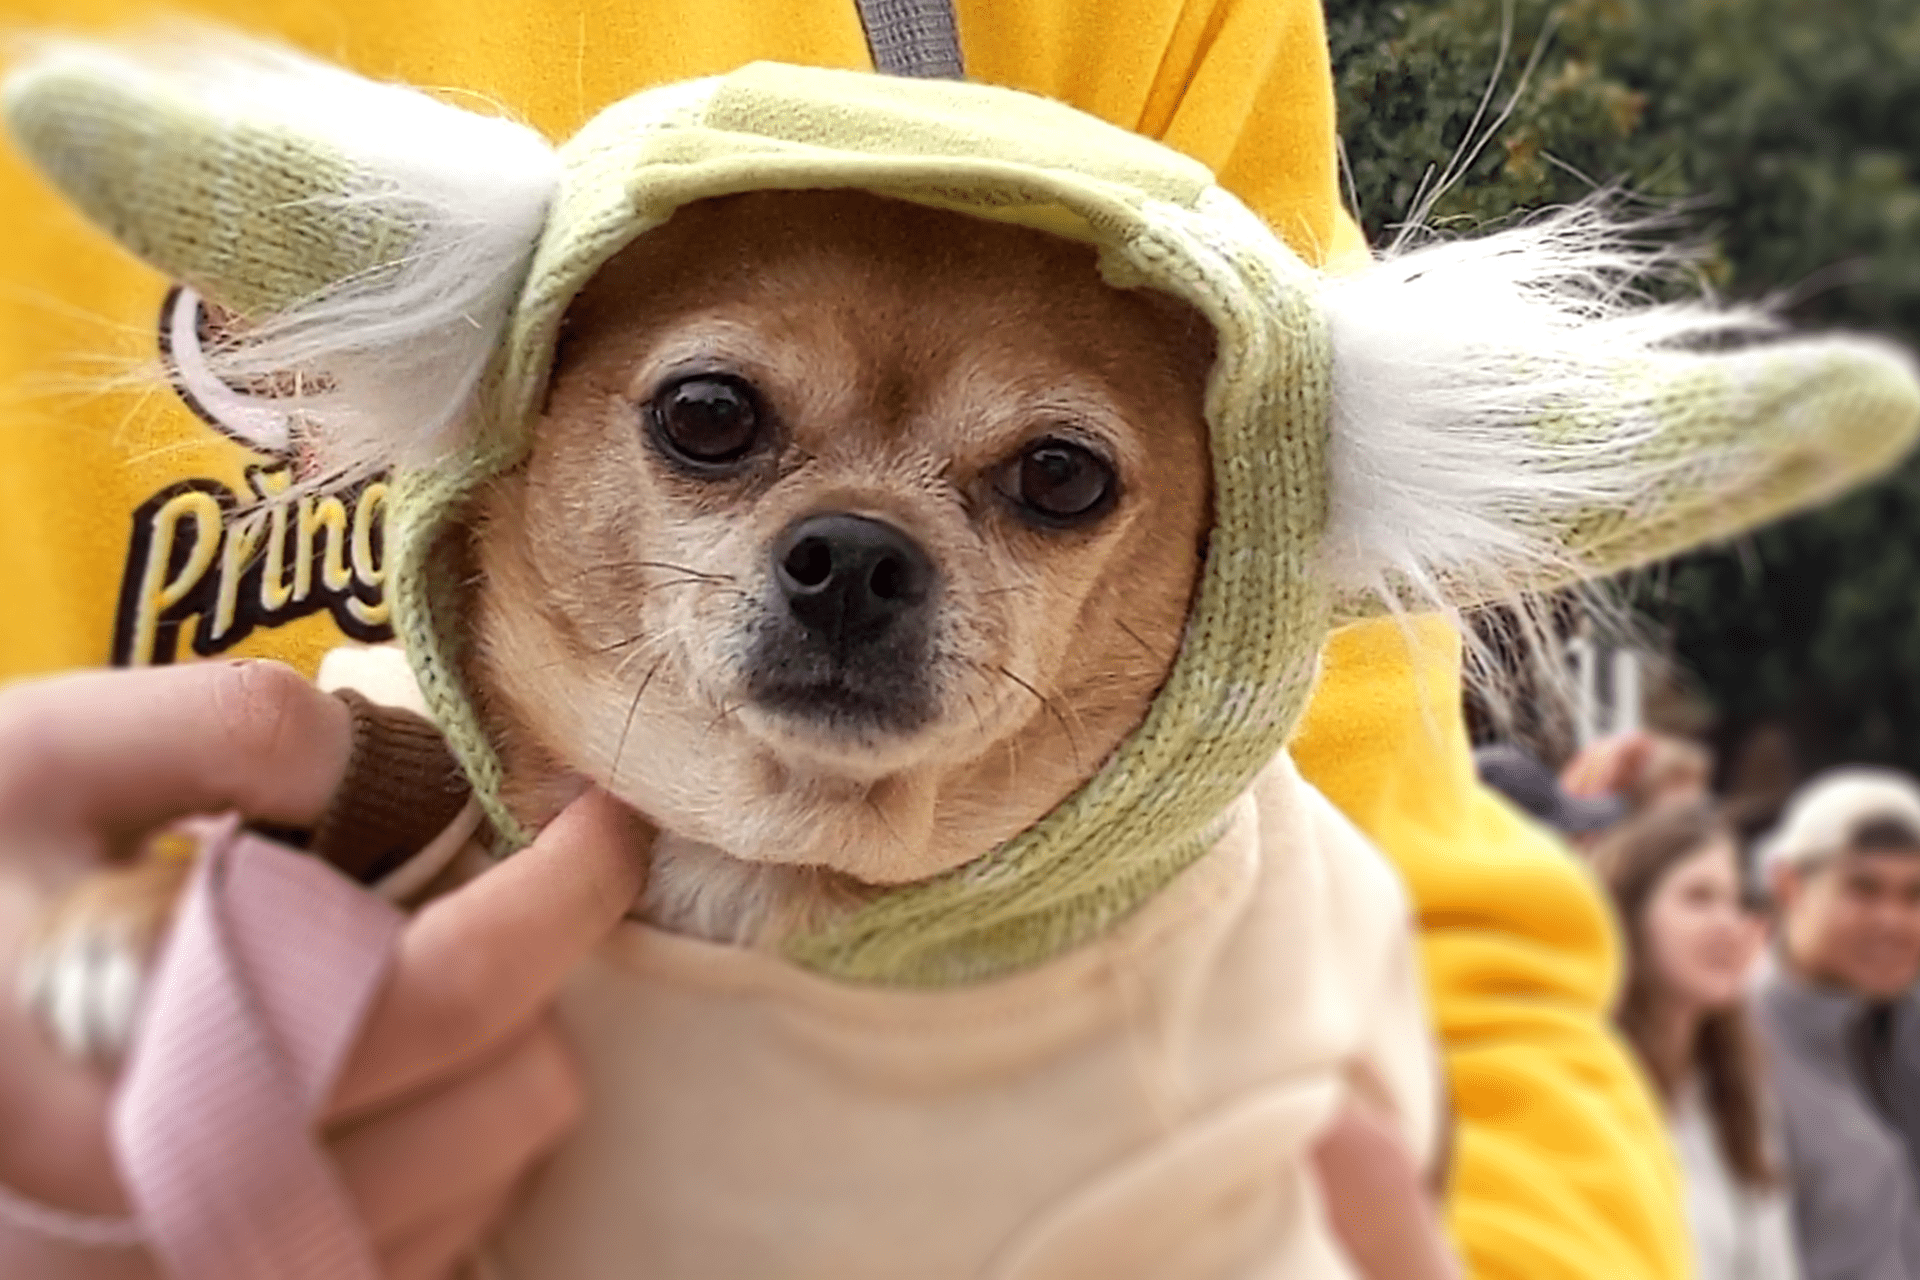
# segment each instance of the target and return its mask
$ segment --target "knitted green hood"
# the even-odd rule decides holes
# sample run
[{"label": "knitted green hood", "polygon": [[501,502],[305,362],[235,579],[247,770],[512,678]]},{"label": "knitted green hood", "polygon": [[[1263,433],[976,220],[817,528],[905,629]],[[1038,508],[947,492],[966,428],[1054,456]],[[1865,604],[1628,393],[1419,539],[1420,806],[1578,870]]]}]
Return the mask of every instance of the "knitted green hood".
[{"label": "knitted green hood", "polygon": [[[1756,317],[1620,305],[1632,258],[1591,211],[1387,262],[1344,280],[1314,272],[1192,160],[1062,105],[1004,89],[766,64],[642,93],[605,111],[553,155],[523,130],[278,53],[228,46],[155,56],[59,45],[8,80],[8,118],[30,154],[75,201],[142,256],[258,325],[243,360],[325,372],[302,413],[345,465],[393,467],[396,484],[387,546],[393,614],[428,700],[504,837],[527,838],[498,800],[500,766],[460,676],[460,579],[446,554],[476,486],[518,463],[538,422],[561,320],[572,299],[610,257],[690,201],[752,190],[850,188],[1025,225],[1094,244],[1108,284],[1160,289],[1192,303],[1216,328],[1218,356],[1207,391],[1216,523],[1187,638],[1147,719],[1079,790],[1028,831],[952,874],[890,891],[840,924],[790,944],[796,961],[841,978],[929,985],[986,977],[1042,960],[1107,929],[1207,849],[1229,804],[1280,749],[1304,706],[1321,642],[1335,619],[1389,606],[1470,602],[1646,561],[1826,497],[1897,459],[1920,422],[1920,394],[1905,356],[1871,340],[1821,339],[1728,346],[1725,338],[1765,327]],[[286,107],[296,77],[310,106]]]}]

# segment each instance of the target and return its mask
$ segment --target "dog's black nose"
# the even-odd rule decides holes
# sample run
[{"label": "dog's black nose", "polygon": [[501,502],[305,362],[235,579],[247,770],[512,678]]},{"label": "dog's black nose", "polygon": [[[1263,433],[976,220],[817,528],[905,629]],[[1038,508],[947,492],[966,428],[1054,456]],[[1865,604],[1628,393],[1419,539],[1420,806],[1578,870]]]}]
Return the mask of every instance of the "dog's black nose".
[{"label": "dog's black nose", "polygon": [[811,516],[790,527],[773,545],[774,573],[795,618],[808,630],[837,648],[873,639],[927,603],[935,574],[929,557],[906,533],[883,521],[843,513]]}]

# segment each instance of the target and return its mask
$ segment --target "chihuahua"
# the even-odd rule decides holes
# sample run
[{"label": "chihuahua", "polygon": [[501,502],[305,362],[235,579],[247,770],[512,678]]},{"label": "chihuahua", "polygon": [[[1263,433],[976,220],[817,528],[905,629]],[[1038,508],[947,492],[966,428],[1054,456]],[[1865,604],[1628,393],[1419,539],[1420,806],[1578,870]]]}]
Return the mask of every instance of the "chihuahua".
[{"label": "chihuahua", "polygon": [[[501,798],[531,828],[545,823],[591,780],[625,800],[657,827],[638,921],[669,934],[775,954],[793,933],[826,927],[887,891],[962,867],[1034,824],[1086,781],[1142,721],[1179,653],[1209,543],[1211,462],[1204,406],[1214,329],[1177,298],[1103,283],[1090,246],[1044,233],[858,192],[760,192],[694,202],[603,266],[567,311],[548,399],[525,461],[486,484],[470,517],[467,682],[504,766]],[[135,1023],[137,980],[184,873],[177,856],[99,878],[62,906],[33,970],[33,996],[72,1051],[115,1056]],[[613,1172],[558,1171],[504,1230],[496,1261],[514,1274],[598,1274],[603,1198],[648,1165],[620,1157]],[[1356,1067],[1359,1090],[1395,1115],[1391,1071]],[[1399,1064],[1424,1084],[1434,1070],[1418,1024]],[[622,1129],[624,1091],[596,1090],[604,1100],[596,1134]],[[589,1004],[571,1017],[605,1034],[610,1016]],[[1367,907],[1404,931],[1396,894]],[[598,1165],[597,1142],[572,1158]]]},{"label": "chihuahua", "polygon": [[586,778],[598,780],[660,825],[645,913],[663,926],[729,942],[761,943],[868,897],[871,887],[925,879],[975,858],[1038,820],[1091,773],[1140,721],[1178,651],[1209,529],[1209,462],[1202,402],[1213,331],[1177,299],[1103,285],[1089,247],[1037,232],[854,192],[755,193],[692,204],[605,266],[569,311],[549,402],[528,460],[488,489],[476,524],[473,680],[506,765],[508,803],[537,826]]}]

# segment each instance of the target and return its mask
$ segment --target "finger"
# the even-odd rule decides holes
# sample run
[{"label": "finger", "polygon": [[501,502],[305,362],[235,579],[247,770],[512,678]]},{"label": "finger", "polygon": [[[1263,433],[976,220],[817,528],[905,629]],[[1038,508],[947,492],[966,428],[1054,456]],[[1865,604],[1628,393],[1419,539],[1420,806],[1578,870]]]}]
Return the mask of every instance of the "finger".
[{"label": "finger", "polygon": [[236,662],[82,673],[13,685],[0,694],[0,816],[44,826],[80,826],[109,835],[139,834],[175,817],[234,809],[264,821],[300,826],[318,819],[344,775],[351,744],[351,717],[343,704],[311,686],[288,667],[266,662]]},{"label": "finger", "polygon": [[1566,767],[1561,778],[1562,788],[1572,795],[1586,797],[1607,794],[1617,789],[1632,744],[1629,738],[1616,736],[1596,742],[1578,755]]},{"label": "finger", "polygon": [[1615,779],[1616,787],[1629,787],[1653,758],[1659,745],[1650,737],[1642,733],[1635,733],[1629,737],[1619,753],[1619,768]]},{"label": "finger", "polygon": [[357,1125],[329,1143],[334,1161],[376,1244],[386,1249],[461,1206],[513,1184],[538,1156],[556,1144],[576,1124],[584,1098],[578,1072],[557,1030],[549,1024],[538,1026],[497,1057],[436,1092]]},{"label": "finger", "polygon": [[404,932],[393,969],[334,1093],[334,1114],[343,1116],[404,1094],[481,1057],[530,1021],[550,1001],[569,972],[629,910],[642,887],[651,832],[637,816],[603,792],[591,790],[561,813],[531,846],[421,911]]},{"label": "finger", "polygon": [[511,1186],[452,1211],[403,1242],[383,1252],[384,1273],[388,1280],[450,1280],[454,1276],[467,1274],[457,1269],[468,1261],[505,1212],[514,1194]]}]

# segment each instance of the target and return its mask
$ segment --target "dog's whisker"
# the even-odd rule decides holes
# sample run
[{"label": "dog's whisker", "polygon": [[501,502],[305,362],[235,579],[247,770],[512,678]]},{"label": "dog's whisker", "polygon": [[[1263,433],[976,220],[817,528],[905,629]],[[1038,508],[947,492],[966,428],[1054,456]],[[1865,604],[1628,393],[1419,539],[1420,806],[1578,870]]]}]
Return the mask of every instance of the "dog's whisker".
[{"label": "dog's whisker", "polygon": [[638,707],[655,675],[665,660],[664,657],[655,662],[641,681],[630,703],[618,742],[610,774],[616,780],[619,775],[619,769]]},{"label": "dog's whisker", "polygon": [[1135,642],[1150,659],[1158,661],[1158,656],[1150,645],[1122,619],[1115,617],[1113,620],[1115,625],[1127,636]]},{"label": "dog's whisker", "polygon": [[628,648],[634,645],[653,638],[648,632],[639,632],[622,639],[587,651],[588,656],[600,656]]},{"label": "dog's whisker", "polygon": [[877,818],[888,837],[895,845],[905,849],[911,848],[893,826],[884,811],[869,792],[862,797],[863,804]]},{"label": "dog's whisker", "polygon": [[624,572],[651,566],[654,562],[627,560],[623,561],[601,561],[579,567],[566,575],[562,580],[567,581],[599,573]]},{"label": "dog's whisker", "polygon": [[758,604],[758,598],[752,593],[736,587],[727,586],[718,582],[705,579],[679,579],[665,582],[649,584],[641,593],[647,595],[674,587],[698,586],[705,588],[715,596],[732,598],[749,605]]},{"label": "dog's whisker", "polygon": [[679,586],[699,585],[706,586],[722,586],[726,580],[701,576],[699,577],[682,577],[647,583],[642,589],[648,592]]},{"label": "dog's whisker", "polygon": [[624,651],[614,669],[616,673],[638,656],[659,656],[664,652],[667,637],[650,633],[635,637],[632,643],[609,648],[606,652],[615,652]]},{"label": "dog's whisker", "polygon": [[613,674],[616,679],[624,679],[627,671],[633,664],[649,657],[656,657],[656,663],[665,661],[667,656],[662,650],[662,646],[648,645],[633,650],[623,657],[614,665]]},{"label": "dog's whisker", "polygon": [[679,573],[691,578],[728,583],[736,581],[735,575],[700,570],[689,566],[662,561],[643,560],[633,562],[636,567],[654,568]]},{"label": "dog's whisker", "polygon": [[997,665],[994,669],[1032,695],[1058,722],[1067,736],[1070,750],[1073,754],[1076,769],[1080,767],[1081,754],[1079,740],[1073,726],[1054,700],[1045,695],[1034,685],[1003,665]]},{"label": "dog's whisker", "polygon": [[971,711],[976,722],[976,727],[983,737],[987,734],[987,729],[977,701],[969,690],[962,694]]},{"label": "dog's whisker", "polygon": [[723,586],[734,583],[737,579],[732,575],[702,570],[669,562],[649,560],[629,560],[600,562],[581,567],[551,583],[555,588],[573,585],[581,580],[612,573],[630,573],[636,570],[656,569],[679,575],[669,579],[638,584],[638,589],[644,593],[672,586],[700,584]]}]

